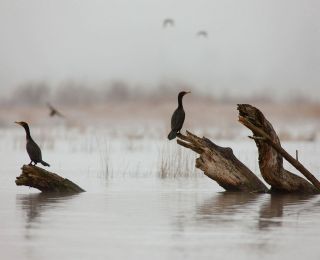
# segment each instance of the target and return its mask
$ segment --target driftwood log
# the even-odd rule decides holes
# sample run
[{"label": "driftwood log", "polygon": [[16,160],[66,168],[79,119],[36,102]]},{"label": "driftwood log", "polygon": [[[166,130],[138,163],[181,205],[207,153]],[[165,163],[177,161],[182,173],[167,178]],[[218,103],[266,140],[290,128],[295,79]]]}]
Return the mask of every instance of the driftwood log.
[{"label": "driftwood log", "polygon": [[15,183],[19,186],[24,185],[22,186],[27,186],[32,187],[38,189],[43,192],[47,192],[70,193],[75,193],[84,192],[85,190],[69,180],[58,175],[45,170],[36,166],[30,165],[23,165],[21,175],[17,177]]},{"label": "driftwood log", "polygon": [[[240,161],[234,155],[231,148],[220,147],[205,137],[201,138],[187,131],[186,135],[178,134],[177,144],[192,150],[200,155],[196,160],[196,167],[202,170],[204,174],[215,181],[227,191],[267,192],[272,193],[280,193],[315,194],[320,193],[320,183],[301,163],[286,152],[281,146],[280,141],[270,122],[266,119],[260,110],[248,104],[238,105],[239,115],[239,121],[253,132],[253,138],[257,146],[259,155],[258,161],[261,174],[264,180],[271,186],[270,190],[262,183],[256,175],[252,172]],[[308,181],[301,177],[290,172],[283,168],[283,157],[287,160],[309,180]]]},{"label": "driftwood log", "polygon": [[201,138],[187,131],[187,135],[177,134],[178,138],[177,143],[192,150],[200,155],[200,157],[196,159],[196,167],[202,170],[206,176],[216,181],[220,186],[229,191],[261,192],[267,192],[268,188],[264,185],[254,173],[235,157],[231,148],[218,146],[205,137]]},{"label": "driftwood log", "polygon": [[[253,137],[251,137],[255,142],[258,149],[259,157],[259,166],[262,176],[267,183],[271,185],[271,191],[278,192],[309,193],[320,193],[320,183],[305,167],[286,152],[281,146],[279,138],[276,133],[271,124],[265,117],[261,111],[254,107],[248,104],[238,104],[239,117],[239,121],[253,132]],[[283,157],[284,157],[313,183],[312,184],[303,178],[292,173],[283,168]]]}]

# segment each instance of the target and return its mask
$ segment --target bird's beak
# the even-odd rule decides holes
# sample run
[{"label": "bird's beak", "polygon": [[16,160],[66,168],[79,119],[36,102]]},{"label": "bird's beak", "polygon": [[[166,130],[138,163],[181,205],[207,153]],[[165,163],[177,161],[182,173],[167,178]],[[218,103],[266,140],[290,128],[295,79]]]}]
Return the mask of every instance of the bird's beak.
[{"label": "bird's beak", "polygon": [[15,121],[14,123],[21,125],[21,122],[19,122]]},{"label": "bird's beak", "polygon": [[187,94],[191,93],[191,91],[186,91],[186,95]]}]

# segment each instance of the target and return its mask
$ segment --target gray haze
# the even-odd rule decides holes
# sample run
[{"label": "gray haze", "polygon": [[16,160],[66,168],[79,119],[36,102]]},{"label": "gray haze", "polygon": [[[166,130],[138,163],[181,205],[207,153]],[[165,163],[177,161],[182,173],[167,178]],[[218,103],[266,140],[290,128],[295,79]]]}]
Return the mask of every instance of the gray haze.
[{"label": "gray haze", "polygon": [[[317,88],[320,82],[320,17],[320,2],[316,0],[303,1],[299,0],[215,0],[95,0],[57,0],[53,1],[37,0],[0,0],[0,86],[3,93],[8,89],[27,81],[46,80],[53,86],[64,80],[72,79],[93,84],[114,79],[122,79],[130,83],[154,86],[162,82],[170,81],[185,82],[205,91],[220,93],[230,90],[239,94],[245,90],[253,91],[270,89],[270,91],[297,89],[308,93]],[[163,29],[162,23],[165,18],[172,18],[176,21],[174,27]],[[195,37],[198,30],[206,30],[209,35],[207,39]]]}]

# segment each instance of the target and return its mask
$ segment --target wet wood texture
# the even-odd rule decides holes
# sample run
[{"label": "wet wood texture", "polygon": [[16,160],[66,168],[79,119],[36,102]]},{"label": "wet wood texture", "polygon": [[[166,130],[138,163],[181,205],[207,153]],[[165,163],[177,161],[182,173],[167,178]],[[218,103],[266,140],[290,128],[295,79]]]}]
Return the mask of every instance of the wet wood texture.
[{"label": "wet wood texture", "polygon": [[[255,142],[258,149],[259,157],[258,159],[260,171],[262,176],[267,183],[271,185],[271,191],[276,192],[307,193],[319,193],[320,189],[320,183],[302,164],[287,153],[281,146],[279,138],[270,122],[268,121],[260,110],[248,104],[238,104],[239,118],[240,122],[251,130],[253,134],[252,138]],[[292,173],[283,168],[283,156],[295,167],[311,181],[309,182],[303,178]]]},{"label": "wet wood texture", "polygon": [[56,174],[45,170],[39,167],[31,165],[23,165],[21,175],[17,177],[15,183],[19,186],[24,185],[22,186],[27,186],[35,188],[43,192],[49,192],[70,193],[77,193],[86,191],[71,181]]},{"label": "wet wood texture", "polygon": [[259,179],[254,173],[235,157],[231,148],[218,146],[205,137],[201,138],[187,131],[187,135],[178,134],[177,144],[190,149],[199,154],[201,156],[196,159],[196,167],[202,170],[204,174],[218,183],[223,188],[228,191],[262,192],[267,192],[268,188]]}]

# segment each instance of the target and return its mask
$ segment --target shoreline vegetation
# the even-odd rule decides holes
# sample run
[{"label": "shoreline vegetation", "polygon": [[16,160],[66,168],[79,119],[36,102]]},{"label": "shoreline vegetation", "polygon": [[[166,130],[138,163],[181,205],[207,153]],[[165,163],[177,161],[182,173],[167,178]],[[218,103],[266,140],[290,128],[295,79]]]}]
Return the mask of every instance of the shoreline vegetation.
[{"label": "shoreline vegetation", "polygon": [[[13,101],[0,102],[0,128],[9,128],[13,126],[12,118],[30,121],[34,127],[40,126],[44,128],[56,126],[63,126],[69,128],[89,129],[95,127],[113,128],[117,136],[123,133],[130,136],[143,135],[140,131],[148,132],[153,131],[153,137],[165,135],[170,126],[170,121],[168,117],[176,107],[176,98],[168,98],[155,96],[150,99],[145,98],[135,99],[112,99],[105,101],[83,103],[75,97],[76,103],[64,104],[50,100],[50,95],[36,98],[37,102],[33,102],[33,97],[24,102]],[[186,119],[184,129],[193,129],[194,133],[211,137],[215,140],[226,139],[232,140],[238,139],[243,129],[236,121],[237,116],[234,108],[237,103],[217,101],[209,97],[202,97],[193,92],[190,96],[186,97],[185,103]],[[273,102],[256,100],[248,103],[260,108],[276,125],[278,136],[284,141],[313,141],[320,138],[320,103],[308,102]],[[65,115],[65,118],[50,118],[47,103],[50,103]]]},{"label": "shoreline vegetation", "polygon": [[75,106],[93,104],[99,104],[107,102],[115,102],[119,103],[136,101],[157,103],[165,101],[176,101],[176,95],[182,89],[188,90],[192,92],[192,100],[206,102],[211,102],[217,104],[250,103],[264,103],[268,104],[272,103],[301,104],[320,104],[317,95],[307,95],[311,92],[302,91],[301,88],[288,91],[277,90],[277,95],[272,95],[274,89],[270,88],[266,88],[255,91],[238,91],[236,86],[231,92],[228,88],[222,92],[218,92],[219,86],[211,86],[210,91],[201,89],[193,85],[187,83],[174,81],[161,83],[156,86],[146,86],[142,84],[130,84],[122,80],[115,80],[103,83],[91,84],[70,80],[54,86],[44,81],[32,81],[24,83],[12,88],[12,90],[0,98],[0,106],[25,106],[27,105],[32,106],[44,104],[50,100],[52,103],[63,106]]}]

